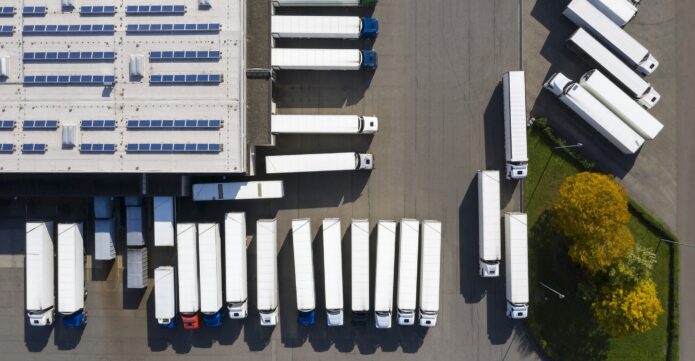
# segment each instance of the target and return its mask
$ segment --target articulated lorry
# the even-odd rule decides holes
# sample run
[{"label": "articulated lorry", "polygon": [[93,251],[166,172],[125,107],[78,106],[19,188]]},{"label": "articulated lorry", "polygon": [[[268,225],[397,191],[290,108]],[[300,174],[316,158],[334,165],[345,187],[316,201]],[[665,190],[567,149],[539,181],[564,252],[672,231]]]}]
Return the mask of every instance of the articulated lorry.
[{"label": "articulated lorry", "polygon": [[590,0],[588,1],[618,26],[623,27],[636,16],[638,9],[633,3],[628,0]]},{"label": "articulated lorry", "polygon": [[307,326],[314,325],[316,318],[316,314],[315,310],[316,306],[315,287],[311,230],[311,224],[309,219],[294,219],[292,222],[292,241],[294,257],[294,265],[296,289],[297,311],[298,311],[297,320],[300,325]]},{"label": "articulated lorry", "polygon": [[646,139],[654,139],[663,128],[663,124],[661,123],[647,111],[639,105],[599,71],[594,69],[584,74],[580,79],[580,84],[595,97],[622,119],[626,123],[641,136]]},{"label": "articulated lorry", "polygon": [[63,317],[63,323],[65,327],[71,328],[80,327],[86,324],[87,320],[87,315],[84,309],[86,294],[84,274],[85,264],[82,227],[82,223],[73,223],[69,224],[58,224],[58,254],[57,258],[58,262],[58,311]]},{"label": "articulated lorry", "polygon": [[525,73],[522,71],[511,71],[504,74],[503,79],[504,115],[505,143],[506,167],[506,179],[523,179],[527,177],[528,173],[527,132],[526,102],[525,93]]},{"label": "articulated lorry", "polygon": [[528,316],[529,291],[527,233],[527,215],[523,213],[506,212],[505,215],[505,242],[506,298],[507,304],[506,309],[506,313],[509,318],[516,319],[522,319]]},{"label": "articulated lorry", "polygon": [[148,254],[146,246],[139,248],[127,248],[127,265],[126,269],[127,273],[127,288],[132,289],[142,289],[148,287]]},{"label": "articulated lorry", "polygon": [[257,229],[256,242],[257,250],[256,254],[257,274],[256,278],[257,282],[257,307],[260,314],[260,322],[261,326],[277,326],[279,310],[278,280],[277,259],[277,223],[276,219],[262,219],[257,221]]},{"label": "articulated lorry", "polygon": [[271,132],[275,134],[375,134],[378,130],[378,118],[374,116],[340,115],[272,115],[271,120]]},{"label": "articulated lorry", "polygon": [[415,324],[416,314],[417,290],[418,266],[420,227],[419,221],[411,219],[402,219],[400,223],[400,231],[398,277],[397,306],[398,324],[402,326],[411,326]]},{"label": "articulated lorry", "polygon": [[305,154],[295,155],[265,156],[266,168],[266,173],[270,174],[281,173],[320,172],[329,171],[373,170],[373,154],[364,154],[349,152],[344,153]]},{"label": "articulated lorry", "polygon": [[324,219],[322,224],[323,238],[323,243],[325,295],[325,303],[327,315],[327,326],[342,326],[344,323],[343,300],[342,263],[342,241],[341,224],[340,219],[334,218]]},{"label": "articulated lorry", "polygon": [[369,231],[369,221],[365,219],[354,219],[351,225],[351,298],[352,318],[351,323],[354,325],[367,325],[370,307],[370,278],[369,256],[370,252]]},{"label": "articulated lorry", "polygon": [[242,212],[226,213],[225,218],[225,281],[226,289],[225,300],[230,319],[243,319],[247,317],[248,311],[247,265],[246,223],[245,214]]},{"label": "articulated lorry", "polygon": [[479,262],[479,274],[483,277],[499,277],[499,266],[501,259],[501,222],[500,181],[500,176],[499,171],[493,170],[486,170],[477,172],[478,193]]},{"label": "articulated lorry", "polygon": [[419,313],[420,325],[424,327],[434,327],[437,323],[439,307],[441,248],[441,222],[433,220],[425,220],[422,224],[422,239],[420,263],[420,278]]},{"label": "articulated lorry", "polygon": [[25,266],[26,278],[26,312],[31,326],[45,326],[52,325],[54,321],[55,306],[54,283],[54,261],[53,228],[53,222],[26,222],[26,262]]},{"label": "articulated lorry", "polygon": [[646,76],[651,74],[658,68],[659,63],[655,57],[643,46],[625,31],[617,25],[586,0],[572,0],[562,13],[569,19],[578,26],[591,33],[598,38],[607,46],[611,48],[633,67],[638,72]]},{"label": "articulated lorry", "polygon": [[645,108],[650,109],[654,107],[659,101],[661,97],[659,93],[646,81],[631,69],[608,49],[581,27],[568,39],[567,44],[569,48],[579,54],[584,55],[585,60],[591,64],[600,68],[620,84],[634,98]]},{"label": "articulated lorry", "polygon": [[202,315],[202,319],[207,327],[221,327],[223,317],[221,310],[223,306],[221,242],[219,224],[215,223],[199,223],[198,228],[199,281],[200,283],[200,308]]},{"label": "articulated lorry", "polygon": [[378,56],[376,52],[371,50],[347,49],[313,49],[291,48],[273,48],[271,52],[271,65],[274,70],[340,70],[345,71],[368,70],[375,70],[378,65]]},{"label": "articulated lorry", "polygon": [[211,201],[234,200],[269,199],[275,199],[284,197],[283,181],[249,181],[245,182],[217,183],[193,184],[193,192],[192,196],[194,201]]},{"label": "articulated lorry", "polygon": [[179,311],[182,321],[184,329],[192,330],[199,328],[199,318],[198,314],[200,308],[198,268],[197,245],[197,228],[195,223],[181,223],[177,225],[177,236],[178,286],[178,291]]},{"label": "articulated lorry", "polygon": [[375,297],[374,301],[375,313],[375,328],[391,328],[392,324],[392,319],[393,297],[395,257],[396,231],[396,222],[392,221],[379,221],[377,231],[377,252],[375,286]]},{"label": "articulated lorry", "polygon": [[377,4],[378,0],[272,0],[272,4],[277,7],[304,6],[326,6],[330,7],[349,6],[359,6],[372,7]]},{"label": "articulated lorry", "polygon": [[375,38],[379,32],[379,20],[369,17],[362,18],[354,16],[289,16],[273,15],[271,19],[271,33],[274,38],[311,38],[334,39],[360,39]]},{"label": "articulated lorry", "polygon": [[565,104],[621,151],[625,154],[633,154],[637,152],[644,143],[644,139],[597,99],[579,84],[570,80],[561,73],[555,73],[549,79],[543,86],[555,95]]},{"label": "articulated lorry", "polygon": [[155,316],[160,327],[162,328],[169,329],[174,328],[175,324],[175,291],[174,268],[171,266],[160,266],[154,270],[154,287],[155,309]]},{"label": "articulated lorry", "polygon": [[174,197],[158,196],[153,198],[154,226],[154,246],[164,246],[173,247],[175,239],[175,232],[174,225],[175,219],[174,212],[175,208],[174,201],[175,203]]}]

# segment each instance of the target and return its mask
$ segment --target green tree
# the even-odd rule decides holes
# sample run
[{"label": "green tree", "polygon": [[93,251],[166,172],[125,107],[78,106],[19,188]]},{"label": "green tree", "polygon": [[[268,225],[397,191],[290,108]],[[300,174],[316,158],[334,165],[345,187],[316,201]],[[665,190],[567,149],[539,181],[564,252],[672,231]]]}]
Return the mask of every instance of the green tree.
[{"label": "green tree", "polygon": [[656,324],[658,316],[665,312],[657,296],[655,283],[651,280],[645,280],[632,289],[626,289],[607,286],[602,288],[599,299],[593,302],[591,306],[597,324],[612,337],[619,337],[643,333],[649,330]]},{"label": "green tree", "polygon": [[610,268],[607,273],[608,281],[612,287],[632,288],[643,282],[651,278],[651,272],[653,267],[656,262],[656,254],[649,249],[636,244],[633,249],[628,255],[617,260]]}]

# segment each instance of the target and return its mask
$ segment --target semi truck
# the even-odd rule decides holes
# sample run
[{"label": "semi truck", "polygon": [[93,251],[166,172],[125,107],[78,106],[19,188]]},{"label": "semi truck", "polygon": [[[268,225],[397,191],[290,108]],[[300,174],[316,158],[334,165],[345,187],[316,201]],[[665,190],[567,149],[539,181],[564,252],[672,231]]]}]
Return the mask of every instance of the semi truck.
[{"label": "semi truck", "polygon": [[395,252],[396,234],[396,222],[392,221],[379,221],[377,229],[377,250],[374,305],[375,309],[375,328],[391,328],[392,322],[393,293],[394,281]]},{"label": "semi truck", "polygon": [[275,134],[375,134],[378,130],[378,118],[374,116],[340,115],[272,115],[271,120],[271,132]]},{"label": "semi truck", "polygon": [[323,250],[325,293],[325,303],[327,315],[327,326],[342,326],[344,323],[343,300],[342,263],[342,243],[341,224],[340,219],[336,218],[323,219],[322,227],[323,235]]},{"label": "semi truck", "polygon": [[162,196],[153,197],[154,239],[154,246],[162,246],[173,247],[175,238],[174,221],[175,223],[174,208],[174,197]]},{"label": "semi truck", "polygon": [[659,93],[646,81],[631,69],[608,49],[586,31],[580,27],[567,41],[568,47],[572,50],[583,55],[588,62],[602,69],[625,89],[634,98],[645,108],[650,109],[654,107],[659,101],[661,97]]},{"label": "semi truck", "polygon": [[611,48],[633,67],[635,70],[645,76],[652,74],[658,68],[659,63],[655,57],[643,46],[636,40],[602,13],[587,0],[572,0],[563,12],[565,16],[578,26],[591,33],[598,38],[607,46]]},{"label": "semi truck", "polygon": [[58,240],[58,312],[63,316],[63,323],[65,327],[70,328],[80,327],[86,324],[87,320],[87,315],[84,309],[86,294],[84,274],[85,265],[82,227],[82,223],[72,223],[66,224],[60,223],[57,228]]},{"label": "semi truck", "polygon": [[277,7],[302,6],[326,6],[330,7],[349,6],[357,6],[372,7],[377,4],[378,0],[272,0],[272,4]]},{"label": "semi truck", "polygon": [[94,250],[94,260],[112,260],[116,258],[115,239],[115,221],[112,217],[108,219],[95,219],[94,240],[95,245]]},{"label": "semi truck", "polygon": [[175,326],[175,294],[174,267],[170,266],[160,266],[154,270],[154,282],[155,316],[159,325],[161,328],[170,329]]},{"label": "semi truck", "polygon": [[310,219],[296,219],[292,221],[292,236],[294,260],[294,266],[296,289],[297,311],[298,311],[297,320],[300,325],[307,326],[314,325],[316,318],[316,303],[314,274],[311,229]]},{"label": "semi truck", "polygon": [[145,241],[143,233],[143,219],[142,206],[126,206],[126,229],[127,227],[126,242],[128,247],[136,247],[145,245]]},{"label": "semi truck", "polygon": [[265,156],[266,168],[266,173],[270,174],[283,173],[317,172],[336,171],[369,170],[373,169],[373,155],[350,152],[343,153],[304,154],[294,155]]},{"label": "semi truck", "polygon": [[379,32],[379,23],[377,19],[369,17],[362,18],[354,16],[287,16],[273,15],[271,19],[271,33],[274,38],[310,38],[333,39],[364,39],[375,38]]},{"label": "semi truck", "polygon": [[420,272],[419,317],[420,325],[424,327],[434,327],[437,323],[439,307],[440,276],[441,250],[441,222],[433,220],[425,220],[422,224],[422,239],[420,263]]},{"label": "semi truck", "polygon": [[227,309],[231,319],[243,319],[247,317],[248,311],[247,265],[246,222],[244,212],[235,212],[225,214],[225,278],[226,292],[225,297]]},{"label": "semi truck", "polygon": [[511,71],[504,74],[503,81],[504,117],[505,141],[506,169],[506,179],[522,179],[527,177],[528,173],[527,132],[526,128],[527,124],[526,113],[525,84],[525,73],[522,71]]},{"label": "semi truck", "polygon": [[351,323],[354,325],[366,325],[368,320],[368,315],[370,308],[370,271],[369,262],[370,245],[369,238],[369,221],[365,219],[356,219],[352,221],[351,228],[351,298],[352,318]]},{"label": "semi truck", "polygon": [[202,319],[207,327],[221,327],[223,318],[221,310],[223,305],[221,242],[219,224],[215,223],[199,223],[198,228],[199,281],[200,283],[200,308],[202,315]]},{"label": "semi truck", "polygon": [[638,9],[631,1],[627,0],[589,0],[590,3],[599,10],[607,17],[617,25],[623,27],[636,16]]},{"label": "semi truck", "polygon": [[257,236],[256,234],[257,258],[257,305],[260,316],[260,322],[261,326],[273,326],[277,325],[278,319],[279,307],[277,263],[277,223],[276,219],[262,219],[257,221]]},{"label": "semi truck", "polygon": [[420,226],[419,221],[411,219],[402,219],[400,223],[400,231],[398,277],[397,310],[398,318],[398,324],[402,326],[411,326],[415,324],[416,316],[417,289],[418,269],[419,238]]},{"label": "semi truck", "polygon": [[54,257],[53,234],[53,222],[26,222],[26,244],[25,248],[26,256],[25,270],[26,274],[26,309],[30,326],[45,326],[52,325],[54,321],[55,306],[54,283]]},{"label": "semi truck", "polygon": [[636,132],[626,124],[622,120],[579,84],[570,80],[561,73],[556,73],[549,78],[544,87],[555,95],[565,104],[621,151],[625,154],[633,154],[637,152],[644,143],[644,139]]},{"label": "semi truck", "polygon": [[127,288],[132,289],[142,289],[148,287],[148,254],[146,246],[139,248],[127,248],[127,265],[126,269],[127,273]]},{"label": "semi truck", "polygon": [[663,128],[663,124],[661,123],[647,111],[639,105],[603,74],[599,71],[594,69],[584,74],[580,79],[580,84],[590,93],[602,102],[605,106],[611,110],[641,136],[646,139],[654,139]]},{"label": "semi truck", "polygon": [[529,289],[528,269],[527,226],[527,215],[523,213],[506,212],[505,215],[505,251],[506,291],[506,313],[509,318],[516,319],[522,319],[528,317]]},{"label": "semi truck", "polygon": [[198,312],[200,311],[197,254],[197,228],[195,223],[182,223],[177,225],[177,236],[178,286],[178,295],[179,311],[184,329],[191,330],[199,328],[199,319]]},{"label": "semi truck", "polygon": [[271,52],[271,64],[273,69],[278,70],[339,70],[346,71],[367,70],[372,71],[376,69],[378,65],[378,56],[376,52],[372,50],[346,49],[313,49],[291,48],[273,48]]},{"label": "semi truck", "polygon": [[495,170],[482,170],[477,172],[478,192],[478,215],[479,257],[479,274],[483,277],[499,277],[499,266],[501,259],[501,224],[500,181],[499,171]]},{"label": "semi truck", "polygon": [[192,196],[194,201],[211,201],[234,200],[269,199],[276,199],[284,197],[283,181],[249,181],[245,182],[217,183],[193,184],[193,192]]}]

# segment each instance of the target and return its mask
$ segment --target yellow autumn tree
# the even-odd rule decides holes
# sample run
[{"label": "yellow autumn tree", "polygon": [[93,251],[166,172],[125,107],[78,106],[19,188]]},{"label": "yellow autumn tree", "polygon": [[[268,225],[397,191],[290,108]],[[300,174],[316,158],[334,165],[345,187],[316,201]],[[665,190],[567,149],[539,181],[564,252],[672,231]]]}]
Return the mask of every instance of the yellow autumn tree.
[{"label": "yellow autumn tree", "polygon": [[601,291],[598,300],[592,303],[592,311],[598,325],[613,337],[619,337],[643,333],[649,330],[656,324],[658,316],[665,312],[657,296],[655,283],[651,280],[646,280],[635,287],[627,290],[613,287],[604,287]]}]

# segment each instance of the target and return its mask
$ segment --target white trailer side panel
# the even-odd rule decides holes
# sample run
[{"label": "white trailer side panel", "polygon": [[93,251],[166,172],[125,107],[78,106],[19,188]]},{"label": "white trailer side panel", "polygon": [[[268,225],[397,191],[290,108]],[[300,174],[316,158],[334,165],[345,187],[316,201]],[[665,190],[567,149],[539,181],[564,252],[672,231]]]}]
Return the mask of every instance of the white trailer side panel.
[{"label": "white trailer side panel", "polygon": [[272,174],[275,173],[288,173],[311,172],[353,170],[357,170],[358,161],[356,153],[348,152],[344,153],[305,154],[294,155],[265,156],[266,164],[266,173]]},{"label": "white trailer side panel", "polygon": [[325,293],[326,303],[326,309],[343,309],[343,303],[342,261],[342,242],[341,224],[340,220],[336,218],[324,219],[322,224],[323,236]]},{"label": "white trailer side panel", "polygon": [[316,309],[314,272],[313,263],[313,256],[311,232],[311,225],[309,219],[296,219],[292,221],[292,236],[294,259],[294,266],[296,287],[297,309],[304,312],[310,311]]},{"label": "white trailer side panel", "polygon": [[26,247],[25,245],[26,257],[26,310],[31,311],[41,311],[54,306],[54,250],[52,238],[53,230],[53,223],[49,222],[26,222]]},{"label": "white trailer side panel", "polygon": [[193,184],[193,201],[237,200],[260,199],[274,199],[284,197],[283,181],[249,181],[247,182],[215,183],[203,184]]},{"label": "white trailer side panel", "polygon": [[276,220],[257,220],[257,282],[257,304],[259,310],[275,310],[278,306],[278,285],[277,262],[277,228]]},{"label": "white trailer side panel", "polygon": [[351,306],[353,311],[360,312],[367,312],[370,308],[370,280],[369,253],[370,249],[369,234],[369,220],[353,220],[351,227],[351,268],[352,272],[351,283],[351,295],[352,299]]},{"label": "white trailer side panel", "polygon": [[420,310],[427,312],[437,312],[439,309],[440,288],[441,238],[441,222],[437,221],[427,220],[422,223],[422,251],[420,269]]},{"label": "white trailer side panel", "polygon": [[247,258],[245,213],[227,213],[225,217],[225,260],[226,302],[241,302],[247,300],[248,296],[247,289]]},{"label": "white trailer side panel", "polygon": [[528,258],[527,237],[527,215],[520,213],[505,213],[505,234],[506,278],[506,293],[508,301],[515,304],[525,304],[529,302]]},{"label": "white trailer side panel", "polygon": [[271,18],[271,33],[274,38],[311,38],[360,39],[362,27],[362,22],[360,18],[355,16],[287,16],[273,15]]},{"label": "white trailer side panel", "polygon": [[144,246],[145,242],[143,232],[143,221],[142,206],[127,206],[126,209],[126,216],[127,238],[127,246]]},{"label": "white trailer side panel", "polygon": [[499,171],[478,171],[478,177],[479,235],[479,256],[481,260],[488,261],[497,261],[501,260],[501,217],[500,186],[500,175]]},{"label": "white trailer side panel", "polygon": [[95,241],[94,256],[95,260],[111,260],[116,257],[115,240],[115,221],[112,217],[111,219],[95,219],[95,230],[94,243]]},{"label": "white trailer side panel", "polygon": [[154,270],[155,316],[158,320],[172,320],[175,316],[175,295],[174,268],[171,266],[160,266]]},{"label": "white trailer side panel", "polygon": [[222,307],[223,292],[222,285],[221,239],[220,237],[219,224],[215,223],[200,223],[198,226],[199,257],[200,303],[201,312],[206,313],[214,313],[219,311]]},{"label": "white trailer side panel", "polygon": [[362,1],[363,0],[272,0],[272,4],[277,7],[288,6],[288,7],[293,6],[360,6]]},{"label": "white trailer side panel", "polygon": [[397,302],[399,310],[410,310],[415,311],[416,307],[417,297],[418,261],[419,247],[420,225],[419,221],[410,219],[402,219],[400,225],[399,259],[398,278],[398,295]]},{"label": "white trailer side panel", "polygon": [[174,225],[175,220],[174,213],[174,197],[154,197],[153,201],[154,217],[154,246],[167,246],[174,247],[175,232]]},{"label": "white trailer side panel", "polygon": [[148,287],[148,257],[147,248],[131,248],[127,249],[127,288],[133,288],[140,289]]},{"label": "white trailer side panel", "polygon": [[196,224],[190,223],[181,223],[177,225],[177,238],[178,280],[179,311],[183,313],[193,313],[198,312],[200,308],[199,299],[199,292],[197,254],[197,231]]},{"label": "white trailer side panel", "polygon": [[516,162],[524,162],[528,161],[527,148],[527,134],[526,125],[527,121],[525,91],[525,73],[522,71],[512,71],[505,74],[503,78],[503,86],[504,102],[506,142],[505,148],[507,161]]},{"label": "white trailer side panel", "polygon": [[391,311],[393,306],[393,295],[394,279],[395,257],[396,231],[396,222],[390,221],[379,221],[378,227],[377,252],[375,295],[375,311]]},{"label": "white trailer side panel", "polygon": [[84,308],[84,255],[82,229],[82,223],[73,223],[71,224],[58,224],[58,312],[65,314],[71,314]]},{"label": "white trailer side panel", "polygon": [[290,48],[273,48],[271,51],[271,59],[272,67],[276,69],[311,70],[360,70],[362,63],[362,54],[360,50],[354,49],[312,49]]},{"label": "white trailer side panel", "polygon": [[[376,117],[362,117],[355,115],[272,115],[271,120],[271,132],[277,134],[346,134],[375,133],[378,126]],[[362,119],[367,123],[369,124],[362,124]]]}]

